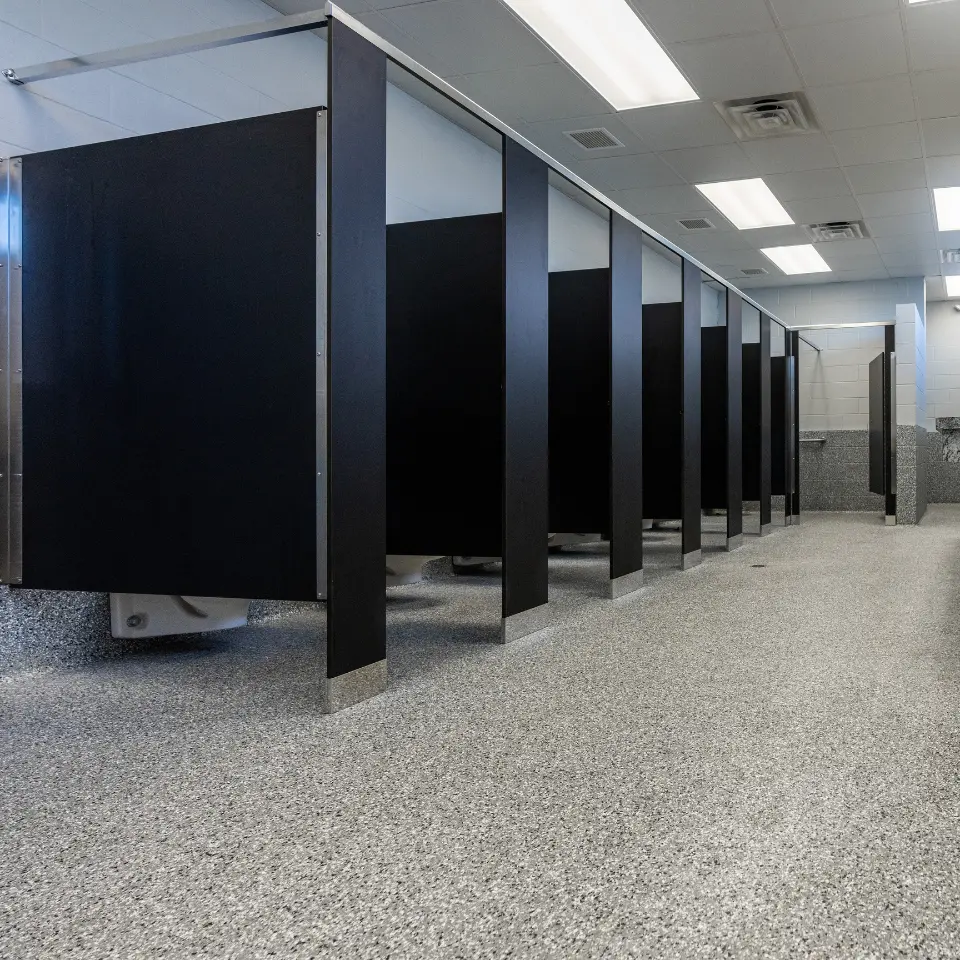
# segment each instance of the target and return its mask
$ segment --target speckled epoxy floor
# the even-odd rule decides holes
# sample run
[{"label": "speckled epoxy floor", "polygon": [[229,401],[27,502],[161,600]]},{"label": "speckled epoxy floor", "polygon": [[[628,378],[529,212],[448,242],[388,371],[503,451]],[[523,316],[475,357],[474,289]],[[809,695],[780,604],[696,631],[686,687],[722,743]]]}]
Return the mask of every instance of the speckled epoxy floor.
[{"label": "speckled epoxy floor", "polygon": [[[547,634],[504,648],[492,644],[498,595],[493,580],[435,581],[393,592],[390,607],[392,689],[376,701],[330,718],[315,711],[317,619],[306,612],[235,634],[146,647],[142,655],[21,675],[0,684],[0,957],[13,958],[624,958],[815,958],[960,957],[960,508],[934,507],[921,527],[886,528],[872,515],[815,516],[728,556],[714,551],[691,573],[655,575],[642,595],[612,604],[599,598],[603,560],[590,552],[555,560],[552,580],[567,619]],[[663,534],[650,551],[666,558],[676,546]]]}]

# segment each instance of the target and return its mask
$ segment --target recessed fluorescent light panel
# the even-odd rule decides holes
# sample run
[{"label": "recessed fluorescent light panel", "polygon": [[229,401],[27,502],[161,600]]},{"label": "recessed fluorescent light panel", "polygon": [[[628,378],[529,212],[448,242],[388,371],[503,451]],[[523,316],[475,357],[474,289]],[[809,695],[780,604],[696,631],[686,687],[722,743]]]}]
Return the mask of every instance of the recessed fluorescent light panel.
[{"label": "recessed fluorescent light panel", "polygon": [[828,265],[812,244],[761,249],[761,252],[780,268],[785,274],[792,275],[832,272]]},{"label": "recessed fluorescent light panel", "polygon": [[744,230],[794,224],[793,220],[761,178],[696,185],[697,189],[729,220],[739,229]]},{"label": "recessed fluorescent light panel", "polygon": [[698,96],[671,59],[625,0],[592,0],[588,3],[572,0],[502,0],[521,19],[571,67],[618,111],[655,105],[697,100]]},{"label": "recessed fluorescent light panel", "polygon": [[933,189],[939,230],[944,231],[960,230],[960,187]]},{"label": "recessed fluorescent light panel", "polygon": [[960,298],[960,275],[945,276],[946,292],[948,297],[953,298]]}]

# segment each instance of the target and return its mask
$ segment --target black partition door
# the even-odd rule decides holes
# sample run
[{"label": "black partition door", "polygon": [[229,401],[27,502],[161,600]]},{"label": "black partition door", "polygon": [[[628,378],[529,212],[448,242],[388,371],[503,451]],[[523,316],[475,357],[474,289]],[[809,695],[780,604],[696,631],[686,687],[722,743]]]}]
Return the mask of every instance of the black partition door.
[{"label": "black partition door", "polygon": [[771,493],[775,496],[785,495],[787,491],[788,419],[791,412],[788,408],[789,378],[789,361],[785,356],[771,357],[770,366],[770,399]]},{"label": "black partition door", "polygon": [[727,537],[732,539],[742,535],[743,529],[743,367],[742,318],[743,302],[740,296],[728,289],[726,297],[727,303],[726,345],[727,355],[727,446],[726,455],[727,477]]},{"label": "black partition door", "polygon": [[886,459],[886,446],[885,437],[886,431],[884,393],[884,375],[885,355],[880,353],[869,365],[869,491],[879,495],[887,494]]},{"label": "black partition door", "polygon": [[760,407],[759,411],[760,447],[759,478],[760,490],[759,494],[761,533],[771,524],[772,468],[772,441],[771,328],[772,322],[769,316],[760,313],[760,364],[759,369]]},{"label": "black partition door", "polygon": [[614,212],[611,216],[610,327],[609,359],[610,369],[610,475],[611,521],[610,576],[615,581],[640,571],[643,565],[643,318],[643,235],[639,228]]},{"label": "black partition door", "polygon": [[702,470],[701,466],[702,450],[701,404],[702,380],[702,319],[701,306],[703,279],[701,270],[685,259],[682,266],[683,300],[683,381],[682,418],[683,441],[682,462],[682,552],[685,558],[700,554],[702,536]]},{"label": "black partition door", "polygon": [[503,307],[503,224],[499,214],[389,225],[387,229],[387,382],[388,386],[387,427],[387,552],[391,554],[501,556],[502,538],[503,431],[502,427]]},{"label": "black partition door", "polygon": [[723,327],[704,327],[702,331],[702,500],[705,509],[726,509],[728,497],[728,477],[727,460],[728,438],[728,411],[727,330]]},{"label": "black partition door", "polygon": [[643,407],[647,411],[643,433],[643,470],[644,514],[647,519],[681,519],[681,495],[683,439],[683,309],[680,303],[643,305]]},{"label": "black partition door", "polygon": [[317,110],[312,109],[28,156],[23,159],[24,278],[23,287],[24,586],[47,589],[316,600],[316,249]]},{"label": "black partition door", "polygon": [[503,171],[503,305],[504,315],[503,416],[504,442],[503,502],[503,617],[509,617],[548,603],[549,472],[548,406],[549,304],[548,255],[548,165],[510,138],[504,138]]},{"label": "black partition door", "polygon": [[551,273],[549,280],[550,316],[549,345],[549,381],[550,531],[560,533],[607,533],[610,529],[610,480],[611,476],[610,393],[611,376],[610,333],[611,271],[607,269]]}]

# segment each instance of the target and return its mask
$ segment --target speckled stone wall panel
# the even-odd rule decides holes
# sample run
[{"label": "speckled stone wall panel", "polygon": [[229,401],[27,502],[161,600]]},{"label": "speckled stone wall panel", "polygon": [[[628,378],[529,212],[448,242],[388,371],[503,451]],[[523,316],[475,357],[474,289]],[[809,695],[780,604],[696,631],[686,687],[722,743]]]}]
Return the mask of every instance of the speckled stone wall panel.
[{"label": "speckled stone wall panel", "polygon": [[[864,430],[801,431],[800,467],[801,514],[805,511],[843,511],[884,512],[884,498],[869,492],[869,434]],[[802,441],[824,439],[822,443]]]},{"label": "speckled stone wall panel", "polygon": [[918,459],[925,465],[927,455],[924,449],[918,458],[918,450],[920,431],[916,425],[897,425],[897,524],[917,524],[922,517],[925,507],[925,490],[921,489],[925,483],[927,470],[918,468]]},{"label": "speckled stone wall panel", "polygon": [[955,440],[953,434],[948,435],[936,431],[927,433],[927,443],[928,457],[927,466],[928,504],[953,504],[960,503],[960,459],[955,459],[952,452],[952,444]]}]

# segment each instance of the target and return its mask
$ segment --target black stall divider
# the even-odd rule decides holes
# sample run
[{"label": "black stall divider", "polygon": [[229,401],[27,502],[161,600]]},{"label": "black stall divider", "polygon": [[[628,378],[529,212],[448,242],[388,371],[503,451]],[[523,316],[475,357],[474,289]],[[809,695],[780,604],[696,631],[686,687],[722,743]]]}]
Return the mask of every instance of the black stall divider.
[{"label": "black stall divider", "polygon": [[550,530],[557,533],[610,533],[610,466],[611,446],[610,423],[610,269],[600,269],[550,273],[550,422]]},{"label": "black stall divider", "polygon": [[503,295],[503,219],[501,213],[389,225],[387,229],[387,471],[387,554],[500,557],[502,548],[503,427],[501,406],[504,340]]},{"label": "black stall divider", "polygon": [[647,304],[643,308],[643,404],[647,414],[644,420],[643,441],[643,513],[648,520],[677,520],[682,518],[683,401],[683,307],[681,303]]},{"label": "black stall divider", "polygon": [[317,599],[316,484],[316,261],[317,109],[311,109],[25,156],[23,162],[24,279],[23,286],[24,587],[57,590],[309,600]]}]

